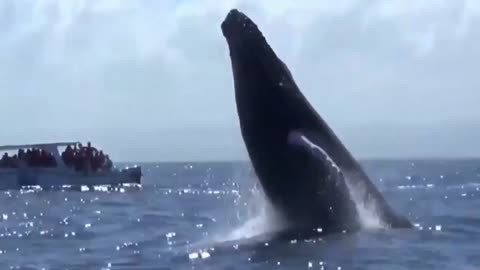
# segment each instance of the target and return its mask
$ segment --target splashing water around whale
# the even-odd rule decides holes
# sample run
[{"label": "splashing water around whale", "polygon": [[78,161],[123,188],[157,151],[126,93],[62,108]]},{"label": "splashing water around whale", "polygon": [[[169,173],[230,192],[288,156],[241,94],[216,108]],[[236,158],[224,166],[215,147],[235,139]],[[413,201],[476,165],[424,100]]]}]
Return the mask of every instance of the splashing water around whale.
[{"label": "splashing water around whale", "polygon": [[[236,209],[237,213],[237,217],[239,224],[225,232],[220,233],[213,237],[214,242],[226,242],[245,239],[249,239],[270,234],[285,229],[286,225],[275,208],[269,203],[264,194],[262,189],[255,185],[249,192],[249,194],[242,194],[245,195],[251,195],[249,196],[243,196],[239,193],[239,205],[246,206],[242,209]],[[242,210],[246,211],[244,215],[240,213]]]},{"label": "splashing water around whale", "polygon": [[[280,213],[267,199],[261,187],[255,184],[253,188],[243,193],[238,193],[238,208],[235,209],[238,222],[239,223],[223,231],[213,232],[213,237],[208,242],[196,243],[199,245],[212,245],[239,241],[254,242],[267,240],[275,236],[275,232],[280,232],[288,228],[288,223],[282,217]],[[353,186],[348,186],[354,200],[364,229],[371,230],[386,228],[385,224],[383,224],[376,213],[376,208],[373,202],[365,203],[361,200],[363,193],[357,191]]]}]

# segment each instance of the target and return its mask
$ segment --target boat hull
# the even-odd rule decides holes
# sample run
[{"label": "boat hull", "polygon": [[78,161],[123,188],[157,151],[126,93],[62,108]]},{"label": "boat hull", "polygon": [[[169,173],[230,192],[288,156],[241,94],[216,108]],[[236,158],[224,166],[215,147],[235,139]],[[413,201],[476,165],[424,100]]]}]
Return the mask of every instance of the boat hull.
[{"label": "boat hull", "polygon": [[142,171],[140,167],[135,167],[121,170],[116,170],[105,172],[98,172],[87,174],[83,172],[79,172],[66,168],[62,169],[56,168],[22,168],[0,169],[0,190],[19,189],[30,186],[38,186],[44,188],[67,186],[87,186],[108,185],[131,184],[141,184]]}]

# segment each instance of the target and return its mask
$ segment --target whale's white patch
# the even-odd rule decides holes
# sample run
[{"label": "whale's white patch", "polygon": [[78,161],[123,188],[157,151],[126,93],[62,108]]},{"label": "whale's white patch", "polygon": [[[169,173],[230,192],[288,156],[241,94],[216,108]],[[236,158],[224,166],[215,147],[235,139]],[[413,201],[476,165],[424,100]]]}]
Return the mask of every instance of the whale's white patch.
[{"label": "whale's white patch", "polygon": [[340,173],[341,171],[339,167],[328,154],[328,153],[319,146],[314,143],[310,140],[304,135],[298,132],[294,131],[289,134],[289,141],[309,147],[313,154],[318,156],[318,154],[321,154],[320,158],[322,158],[326,160],[332,167],[336,169],[337,173]]},{"label": "whale's white patch", "polygon": [[370,199],[364,200],[365,196],[367,193],[366,187],[362,184],[351,185],[352,184],[349,178],[356,176],[348,171],[344,173],[328,154],[328,153],[319,146],[314,143],[306,136],[300,132],[294,131],[289,134],[288,138],[289,142],[309,148],[314,155],[323,155],[319,158],[325,159],[338,173],[342,174],[343,178],[357,209],[362,225],[366,228],[384,228],[386,226],[380,219],[377,213],[376,204],[374,200]]},{"label": "whale's white patch", "polygon": [[340,173],[340,169],[333,160],[328,154],[328,153],[323,150],[323,149],[312,142],[306,137],[303,135],[301,135],[301,139],[311,147],[312,151],[314,151],[316,150],[320,152],[332,166],[333,167],[337,170],[338,173]]}]

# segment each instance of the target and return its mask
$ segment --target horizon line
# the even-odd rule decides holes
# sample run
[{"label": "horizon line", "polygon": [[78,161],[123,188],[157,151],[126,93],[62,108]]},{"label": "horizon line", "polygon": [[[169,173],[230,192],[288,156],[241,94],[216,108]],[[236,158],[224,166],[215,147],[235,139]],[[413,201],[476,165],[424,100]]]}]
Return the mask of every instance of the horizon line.
[{"label": "horizon line", "polygon": [[[355,159],[360,162],[385,161],[457,161],[476,160],[480,160],[480,156],[445,157],[429,157],[424,157],[379,157],[359,158]],[[251,163],[250,159],[222,159],[200,160],[191,160],[186,159],[182,160],[158,160],[130,161],[124,160],[118,161],[114,161],[114,163],[178,163],[227,163]]]}]

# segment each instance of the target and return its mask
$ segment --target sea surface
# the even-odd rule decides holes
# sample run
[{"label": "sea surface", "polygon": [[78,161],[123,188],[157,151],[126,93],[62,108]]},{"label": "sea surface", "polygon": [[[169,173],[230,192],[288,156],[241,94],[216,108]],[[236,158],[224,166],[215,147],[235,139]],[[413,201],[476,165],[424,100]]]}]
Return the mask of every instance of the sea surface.
[{"label": "sea surface", "polygon": [[[249,163],[159,163],[139,164],[144,172],[143,185],[139,187],[127,187],[65,188],[57,190],[0,191],[0,269],[310,269],[480,269],[480,160],[437,160],[407,161],[380,160],[360,162],[395,211],[408,216],[416,225],[415,229],[403,230],[370,229],[354,234],[331,235],[320,239],[274,241],[267,235],[277,224],[259,188]],[[120,166],[131,166],[135,164],[116,164]]]}]

